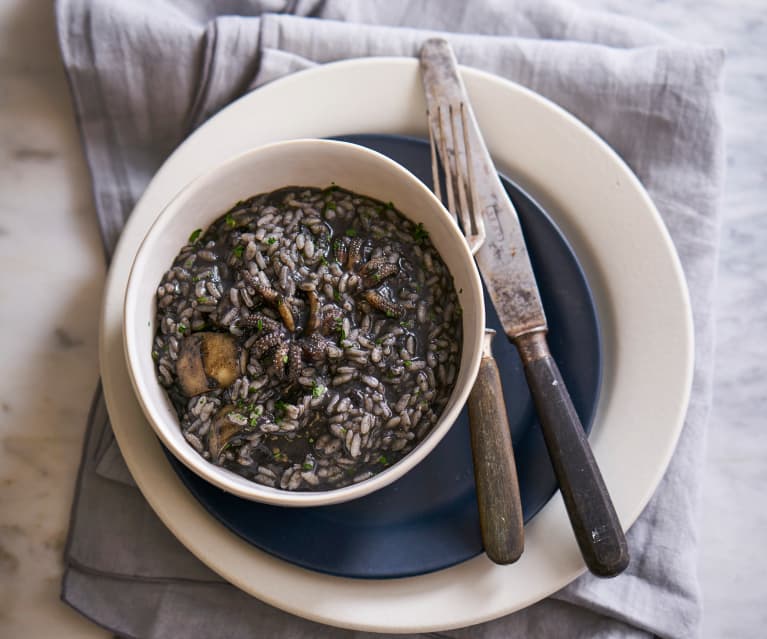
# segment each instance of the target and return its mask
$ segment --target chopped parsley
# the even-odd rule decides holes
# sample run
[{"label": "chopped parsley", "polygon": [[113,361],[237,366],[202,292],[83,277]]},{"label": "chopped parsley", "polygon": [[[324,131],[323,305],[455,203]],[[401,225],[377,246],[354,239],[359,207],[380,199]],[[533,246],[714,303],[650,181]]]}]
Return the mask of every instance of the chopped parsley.
[{"label": "chopped parsley", "polygon": [[429,233],[425,229],[422,223],[418,223],[418,224],[415,228],[412,233],[413,238],[418,244],[422,244],[424,240],[429,237]]},{"label": "chopped parsley", "polygon": [[312,396],[315,398],[319,398],[325,393],[326,389],[323,385],[312,382]]},{"label": "chopped parsley", "polygon": [[233,254],[238,258],[242,258],[245,248],[243,245],[237,245],[233,250]]},{"label": "chopped parsley", "polygon": [[340,291],[335,291],[334,294],[334,300],[337,302],[341,302],[342,298]]},{"label": "chopped parsley", "polygon": [[336,211],[337,209],[336,202],[332,200],[328,200],[330,201],[327,201],[324,208],[325,212],[329,211]]},{"label": "chopped parsley", "polygon": [[328,262],[327,258],[324,256],[322,256],[320,260],[320,263],[324,266],[328,266],[329,263]]},{"label": "chopped parsley", "polygon": [[335,329],[339,334],[341,340],[347,339],[346,338],[346,334],[343,328],[343,321],[341,318],[337,318],[335,322]]},{"label": "chopped parsley", "polygon": [[202,233],[202,229],[197,228],[199,229],[194,230],[189,237],[189,243],[192,244],[196,243]]},{"label": "chopped parsley", "polygon": [[236,220],[235,220],[231,214],[232,213],[227,213],[225,217],[225,224],[230,228],[234,228],[237,224]]},{"label": "chopped parsley", "polygon": [[184,332],[188,330],[188,328],[185,324],[181,323],[180,322],[177,326],[177,328],[178,332],[183,334]]},{"label": "chopped parsley", "polygon": [[302,465],[302,469],[305,471],[309,471],[313,469],[314,465],[312,462],[305,461]]},{"label": "chopped parsley", "polygon": [[352,228],[348,228],[345,232],[345,235],[349,237],[355,237],[357,236],[357,232],[356,230]]},{"label": "chopped parsley", "polygon": [[257,330],[259,331],[263,330],[263,322],[261,318],[260,317],[257,321]]},{"label": "chopped parsley", "polygon": [[412,361],[410,360],[405,360],[404,359],[403,364],[406,368],[410,368],[412,365]]},{"label": "chopped parsley", "polygon": [[283,364],[287,364],[289,359],[288,355],[284,355],[282,359]]},{"label": "chopped parsley", "polygon": [[199,296],[201,297],[197,297],[196,299],[199,304],[208,304],[210,299],[204,296]]},{"label": "chopped parsley", "polygon": [[384,465],[386,465],[389,463],[387,458],[385,455],[381,455],[377,460],[377,463]]},{"label": "chopped parsley", "polygon": [[270,237],[266,240],[269,245],[273,245],[278,240],[274,237]]}]

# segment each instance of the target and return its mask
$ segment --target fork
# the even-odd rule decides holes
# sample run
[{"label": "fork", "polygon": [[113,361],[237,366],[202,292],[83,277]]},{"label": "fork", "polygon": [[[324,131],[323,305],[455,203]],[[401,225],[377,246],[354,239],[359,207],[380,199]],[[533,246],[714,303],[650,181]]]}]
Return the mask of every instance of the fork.
[{"label": "fork", "polygon": [[[492,341],[496,331],[485,327],[479,372],[468,400],[469,418],[473,463],[482,539],[488,558],[497,564],[510,564],[520,558],[524,547],[524,526],[518,480],[509,426],[499,371],[492,353]],[[461,228],[472,255],[476,254],[486,238],[485,230],[473,185],[471,155],[465,106],[461,102],[457,109],[439,107],[435,113],[428,112],[432,173],[435,194],[445,205]],[[444,195],[440,180],[439,155],[448,160],[442,164],[445,178]]]}]

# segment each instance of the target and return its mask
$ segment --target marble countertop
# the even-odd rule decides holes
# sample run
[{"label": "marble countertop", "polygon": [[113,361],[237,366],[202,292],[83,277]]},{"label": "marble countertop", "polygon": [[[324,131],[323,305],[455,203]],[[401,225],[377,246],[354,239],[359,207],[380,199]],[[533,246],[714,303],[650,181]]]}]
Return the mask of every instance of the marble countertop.
[{"label": "marble countertop", "polygon": [[[0,627],[0,637],[106,637],[110,635],[59,602],[61,562],[87,410],[98,379],[97,330],[105,267],[86,170],[55,35],[55,28],[49,2],[0,1],[0,259],[4,276],[0,281],[0,353]],[[674,0],[579,0],[582,5],[630,15],[648,21],[687,41],[724,46],[728,51],[722,108],[728,147],[728,172],[722,204],[723,220],[718,281],[716,374],[700,525],[700,573],[705,605],[703,637],[763,637],[767,559],[760,542],[767,525],[762,497],[767,488],[764,460],[767,453],[767,434],[760,421],[767,408],[767,278],[767,144],[767,11],[763,0]]]}]

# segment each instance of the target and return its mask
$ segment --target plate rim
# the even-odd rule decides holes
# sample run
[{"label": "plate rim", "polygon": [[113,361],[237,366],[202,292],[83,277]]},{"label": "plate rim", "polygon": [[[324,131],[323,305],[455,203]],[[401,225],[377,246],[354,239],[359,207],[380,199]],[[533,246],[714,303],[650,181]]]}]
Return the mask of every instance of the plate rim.
[{"label": "plate rim", "polygon": [[[283,94],[334,81],[339,91],[353,73],[361,83],[377,67],[377,84],[383,75],[401,82],[398,86],[385,83],[387,93],[376,106],[385,119],[373,118],[378,126],[365,130],[344,129],[345,133],[365,132],[418,134],[422,127],[406,114],[423,105],[416,60],[408,58],[368,58],[340,61],[301,71],[263,86],[232,103],[187,138],[163,164],[136,205],[117,246],[106,282],[99,339],[99,355],[106,401],[116,437],[132,475],[150,505],[178,539],[205,564],[239,588],[269,604],[296,615],[330,625],[379,632],[420,632],[444,630],[486,622],[530,605],[571,582],[586,569],[569,529],[560,493],[555,495],[526,529],[527,552],[514,567],[494,566],[484,555],[436,573],[398,579],[365,581],[329,576],[295,567],[251,547],[217,522],[188,493],[167,463],[158,463],[159,443],[151,444],[140,423],[131,424],[131,418],[141,414],[136,398],[119,388],[120,376],[126,374],[114,303],[122,298],[121,283],[132,260],[131,244],[143,239],[141,228],[162,188],[171,189],[174,171],[187,171],[184,183],[196,177],[185,157],[228,120],[238,117],[255,103],[267,103]],[[663,395],[667,423],[655,448],[654,464],[631,485],[615,483],[616,507],[625,526],[634,522],[658,486],[681,433],[692,384],[693,345],[692,314],[681,264],[665,225],[639,180],[611,148],[584,124],[553,103],[523,87],[489,73],[461,67],[470,96],[488,93],[535,113],[576,137],[592,162],[601,161],[598,173],[622,178],[610,194],[633,203],[630,222],[654,236],[653,252],[666,269],[660,292],[673,295],[663,301],[673,306],[676,392]],[[572,222],[576,213],[547,203],[540,176],[530,175],[500,148],[491,146],[500,167],[548,211],[582,260],[584,250],[590,254],[589,265],[582,264],[591,284],[590,267],[602,286],[614,286],[615,273],[601,273],[590,259],[601,256]],[[602,388],[591,438],[597,458],[611,472],[615,463],[604,451],[617,431],[604,428],[602,421],[616,416],[615,395],[626,405],[625,388],[617,383]],[[626,376],[626,357],[633,364],[631,345],[613,335],[602,336],[605,352],[611,342],[617,353],[604,369]],[[477,117],[486,130],[515,134],[513,123],[501,123],[480,99],[475,102]],[[609,299],[595,297],[601,330],[608,324],[618,332],[616,317],[625,319]],[[218,141],[207,141],[209,150],[221,160],[236,153]],[[255,569],[271,578],[271,591],[247,578]],[[214,541],[226,550],[215,557],[207,555],[205,544]],[[360,109],[349,125],[353,127],[371,117]],[[298,588],[303,596],[292,600],[284,594]],[[650,331],[649,340],[663,338],[664,333]],[[558,215],[575,229],[576,241]],[[181,526],[178,517],[182,517],[195,525]],[[395,93],[403,103],[391,102]],[[357,605],[347,606],[350,596]]]}]

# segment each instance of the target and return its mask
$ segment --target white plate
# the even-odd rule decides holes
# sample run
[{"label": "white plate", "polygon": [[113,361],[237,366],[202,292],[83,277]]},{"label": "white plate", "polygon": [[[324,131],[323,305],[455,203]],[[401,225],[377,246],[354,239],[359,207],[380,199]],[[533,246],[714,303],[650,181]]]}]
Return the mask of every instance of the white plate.
[{"label": "white plate", "polygon": [[[513,566],[497,567],[483,556],[432,574],[396,580],[360,580],[332,577],[298,568],[255,549],[212,518],[186,490],[167,461],[132,392],[122,348],[121,320],[129,267],[145,233],[168,201],[192,178],[250,147],[279,139],[357,133],[387,133],[426,136],[425,106],[416,59],[371,58],[325,65],[273,82],[232,104],[189,137],[164,164],[133,211],[115,253],[107,282],[100,338],[100,360],[105,396],[114,432],[131,473],[156,513],[190,551],[225,579],[263,601],[297,615],[328,624],[369,631],[422,632],[463,627],[499,617],[530,605],[566,585],[585,570],[559,492],[527,526],[523,558]],[[557,106],[521,87],[491,75],[465,68],[462,72],[479,121],[499,168],[531,193],[549,211],[571,243],[592,287],[601,326],[604,355],[602,391],[590,440],[624,528],[635,521],[661,479],[682,428],[692,380],[693,332],[687,290],[679,260],[662,220],[638,180],[616,154],[589,129]]]}]

